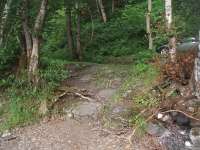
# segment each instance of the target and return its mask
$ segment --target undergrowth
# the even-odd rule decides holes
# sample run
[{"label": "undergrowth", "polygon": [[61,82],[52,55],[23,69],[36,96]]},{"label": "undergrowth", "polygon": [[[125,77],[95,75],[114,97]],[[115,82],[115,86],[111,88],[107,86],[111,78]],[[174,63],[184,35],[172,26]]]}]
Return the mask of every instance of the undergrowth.
[{"label": "undergrowth", "polygon": [[4,92],[2,97],[4,97],[2,107],[0,107],[0,116],[3,120],[3,122],[0,122],[0,131],[18,126],[26,125],[33,122],[33,121],[37,121],[40,117],[40,115],[38,111],[41,101],[48,100],[50,100],[56,87],[59,85],[60,81],[64,80],[67,76],[68,73],[64,66],[67,62],[62,60],[52,60],[47,58],[43,58],[41,62],[42,62],[41,66],[40,75],[41,83],[37,89],[29,84],[27,81],[28,81],[26,72],[23,72],[19,78],[15,78],[15,76],[11,74],[8,78],[1,80],[0,85],[2,90],[4,88]]}]

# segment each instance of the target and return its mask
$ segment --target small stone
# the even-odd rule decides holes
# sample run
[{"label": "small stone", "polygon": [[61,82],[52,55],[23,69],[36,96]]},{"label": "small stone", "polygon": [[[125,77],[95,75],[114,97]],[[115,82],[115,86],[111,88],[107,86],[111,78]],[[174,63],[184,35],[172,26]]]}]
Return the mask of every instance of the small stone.
[{"label": "small stone", "polygon": [[162,113],[158,113],[157,116],[158,120],[159,119],[163,118],[163,114]]},{"label": "small stone", "polygon": [[189,141],[185,141],[185,146],[188,147],[192,147],[192,143]]},{"label": "small stone", "polygon": [[200,148],[200,127],[194,127],[196,128],[192,128],[189,135],[192,142],[195,146],[199,146]]},{"label": "small stone", "polygon": [[68,143],[71,144],[73,142],[70,140],[68,140]]},{"label": "small stone", "polygon": [[185,135],[186,133],[187,132],[182,130],[178,132],[182,135]]},{"label": "small stone", "polygon": [[68,118],[73,119],[74,118],[74,114],[73,113],[69,113],[67,114]]},{"label": "small stone", "polygon": [[189,107],[188,110],[189,112],[194,113],[195,112],[195,108],[193,107]]},{"label": "small stone", "polygon": [[1,137],[4,138],[10,136],[11,136],[11,134],[7,129],[2,135]]},{"label": "small stone", "polygon": [[163,120],[165,122],[170,120],[171,119],[169,115],[166,115],[162,118],[162,122]]}]

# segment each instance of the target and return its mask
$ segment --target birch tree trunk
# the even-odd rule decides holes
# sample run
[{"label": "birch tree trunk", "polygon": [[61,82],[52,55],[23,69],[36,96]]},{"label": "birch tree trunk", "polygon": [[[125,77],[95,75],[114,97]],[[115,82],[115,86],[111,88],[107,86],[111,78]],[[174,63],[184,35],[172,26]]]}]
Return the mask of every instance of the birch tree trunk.
[{"label": "birch tree trunk", "polygon": [[166,26],[168,30],[170,30],[172,25],[172,0],[165,0],[165,12]]},{"label": "birch tree trunk", "polygon": [[170,48],[169,52],[170,54],[170,61],[174,63],[176,62],[176,38],[174,37],[173,36],[170,40],[169,44]]},{"label": "birch tree trunk", "polygon": [[[198,48],[197,58],[195,59],[194,68],[193,75],[194,73],[194,83],[192,84],[193,86],[191,87],[194,87],[194,92],[195,96],[199,99],[197,100],[200,100],[200,45],[199,43]],[[199,33],[199,40],[200,38],[200,31]]]},{"label": "birch tree trunk", "polygon": [[28,72],[29,81],[35,85],[37,85],[38,81],[39,81],[38,72],[38,68],[39,48],[39,35],[42,29],[43,24],[46,12],[47,6],[47,4],[48,0],[42,0],[40,8],[37,16],[33,30],[32,39],[32,50],[31,52],[29,65]]},{"label": "birch tree trunk", "polygon": [[0,20],[1,18],[0,27],[0,46],[1,48],[3,46],[3,42],[4,38],[3,40],[4,34],[4,30],[7,20],[8,15],[10,8],[10,6],[12,2],[12,0],[8,0],[5,4],[5,5],[3,9],[2,14]]},{"label": "birch tree trunk", "polygon": [[146,17],[146,26],[147,30],[146,28],[147,31],[149,43],[149,49],[153,49],[153,41],[151,27],[151,18],[152,4],[152,0],[148,0],[148,11]]},{"label": "birch tree trunk", "polygon": [[[165,14],[166,26],[167,32],[172,32],[172,0],[165,0]],[[172,37],[169,42],[170,50],[169,48],[170,57],[170,61],[175,63],[176,61],[176,38],[174,37]]]},{"label": "birch tree trunk", "polygon": [[102,18],[105,24],[107,21],[107,17],[104,6],[102,0],[98,0],[99,7],[101,12]]}]

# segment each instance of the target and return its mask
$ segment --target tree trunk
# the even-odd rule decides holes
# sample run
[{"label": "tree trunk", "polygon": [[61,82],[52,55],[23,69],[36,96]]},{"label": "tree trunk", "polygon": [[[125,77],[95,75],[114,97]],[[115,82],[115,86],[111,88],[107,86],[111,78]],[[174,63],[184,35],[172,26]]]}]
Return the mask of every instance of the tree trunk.
[{"label": "tree trunk", "polygon": [[29,66],[29,70],[28,74],[29,80],[32,84],[33,82],[33,85],[37,85],[38,81],[39,81],[38,72],[38,61],[39,55],[38,57],[39,45],[39,41],[37,36],[34,36],[32,37],[33,41],[33,46],[30,59]]},{"label": "tree trunk", "polygon": [[23,0],[23,4],[22,17],[22,23],[23,31],[26,43],[25,45],[26,45],[27,62],[28,65],[30,61],[30,59],[32,48],[32,40],[30,30],[28,26],[28,18],[27,14],[28,10],[27,12],[28,7],[27,9],[28,2],[27,0]]},{"label": "tree trunk", "polygon": [[102,18],[105,24],[107,21],[107,17],[104,6],[102,0],[98,0],[99,7],[101,12]]},{"label": "tree trunk", "polygon": [[37,85],[39,80],[38,73],[38,68],[39,48],[39,35],[42,29],[43,24],[46,12],[47,6],[47,4],[48,0],[42,0],[39,12],[38,13],[35,23],[32,36],[32,49],[30,57],[29,68],[28,73],[29,81],[34,84],[32,85]]},{"label": "tree trunk", "polygon": [[21,54],[19,58],[18,63],[16,74],[17,79],[18,78],[22,71],[26,68],[27,64],[26,48],[26,42],[24,33],[22,32],[19,37],[20,41]]},{"label": "tree trunk", "polygon": [[103,18],[100,16],[102,16],[100,11],[99,4],[98,0],[96,0],[96,7],[99,17],[99,18]]},{"label": "tree trunk", "polygon": [[0,30],[0,47],[4,46],[3,45],[3,42],[4,38],[3,40],[4,34],[4,29],[6,24],[9,11],[11,3],[12,3],[12,0],[8,0],[5,4],[3,9],[1,17]]},{"label": "tree trunk", "polygon": [[[198,46],[197,58],[195,58],[194,64],[194,68],[191,80],[191,89],[193,89],[195,95],[198,99],[199,101],[200,99],[200,43]],[[199,32],[199,41],[200,39],[200,30]]]},{"label": "tree trunk", "polygon": [[82,60],[82,56],[81,41],[81,19],[79,7],[77,4],[77,34],[76,38],[77,46],[77,50],[78,60]]},{"label": "tree trunk", "polygon": [[175,63],[176,61],[176,38],[174,37],[173,36],[170,40],[169,44],[170,48],[169,52],[170,54],[170,61]]},{"label": "tree trunk", "polygon": [[147,31],[149,43],[149,49],[153,49],[153,41],[151,27],[151,18],[152,4],[152,0],[148,0],[148,11],[146,17],[146,22],[147,28],[146,26],[147,30],[146,28]]},{"label": "tree trunk", "polygon": [[114,13],[115,9],[115,0],[112,0],[112,13]]},{"label": "tree trunk", "polygon": [[73,40],[72,25],[71,9],[71,8],[66,7],[66,18],[67,32],[67,46],[68,48],[71,52],[72,58],[75,59],[77,58],[77,55],[75,51],[74,52]]},{"label": "tree trunk", "polygon": [[165,0],[165,12],[166,26],[168,30],[170,30],[172,25],[172,0]]}]

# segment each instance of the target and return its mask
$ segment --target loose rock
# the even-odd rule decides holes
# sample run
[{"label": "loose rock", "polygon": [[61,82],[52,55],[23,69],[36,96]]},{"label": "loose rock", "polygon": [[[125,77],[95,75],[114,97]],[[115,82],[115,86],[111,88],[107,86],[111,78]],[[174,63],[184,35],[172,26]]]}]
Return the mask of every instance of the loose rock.
[{"label": "loose rock", "polygon": [[199,146],[200,149],[200,127],[195,127],[197,128],[192,128],[189,135],[192,142],[195,146]]},{"label": "loose rock", "polygon": [[148,134],[155,136],[161,136],[168,130],[165,128],[161,125],[157,124],[149,123],[146,130]]}]

